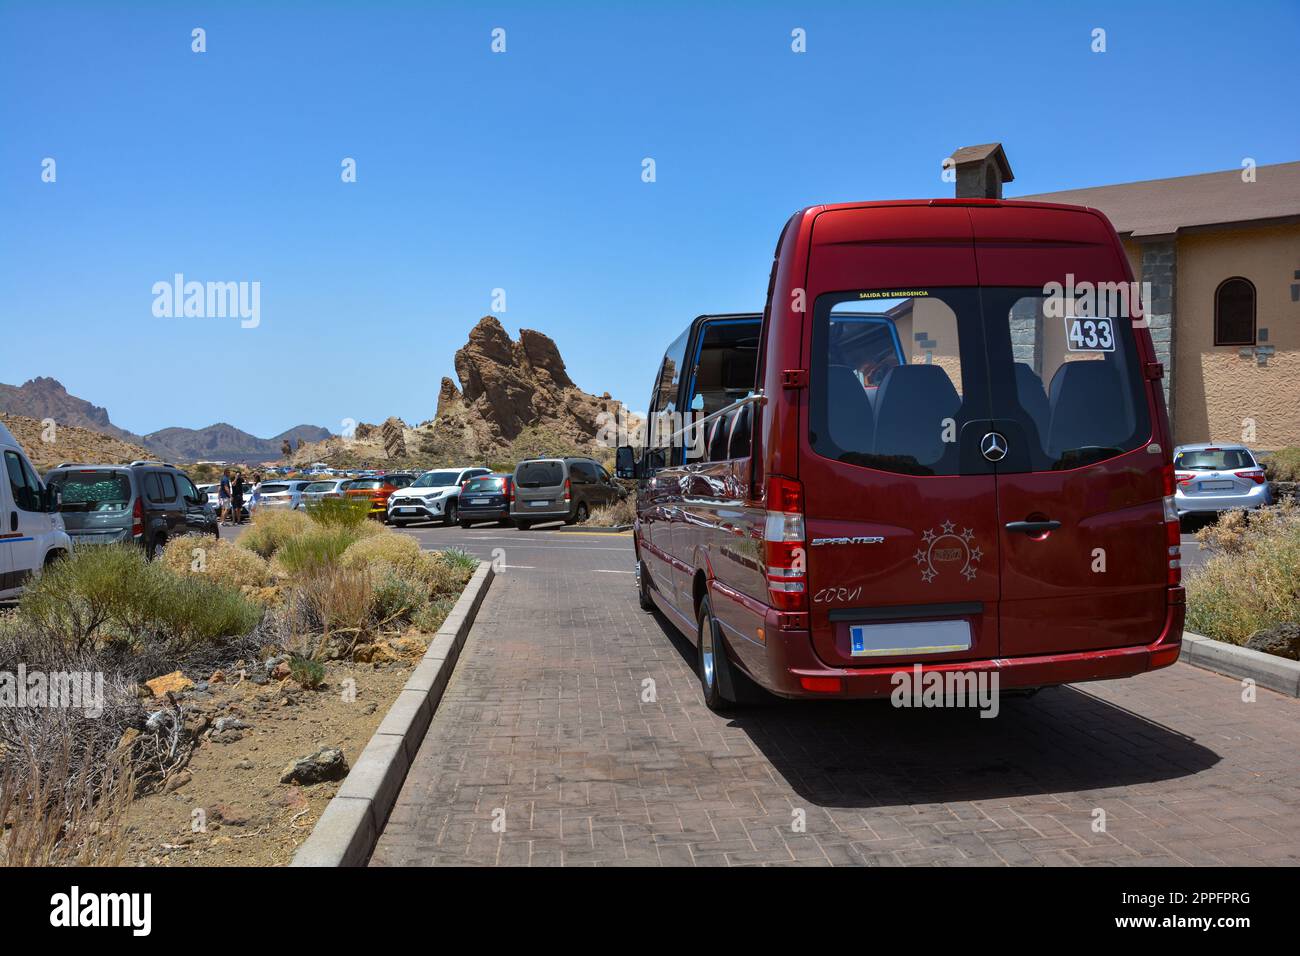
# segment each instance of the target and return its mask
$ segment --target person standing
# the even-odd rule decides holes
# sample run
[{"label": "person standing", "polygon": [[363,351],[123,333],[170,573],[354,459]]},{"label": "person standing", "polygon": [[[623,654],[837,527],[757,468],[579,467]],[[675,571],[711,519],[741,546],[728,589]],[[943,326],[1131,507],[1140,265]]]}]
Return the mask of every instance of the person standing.
[{"label": "person standing", "polygon": [[231,501],[233,517],[232,522],[237,525],[242,523],[243,502],[246,486],[242,471],[237,471],[232,484],[232,490]]},{"label": "person standing", "polygon": [[230,525],[230,511],[232,487],[230,471],[227,467],[223,472],[219,485],[218,496],[220,516],[220,520],[223,525]]}]

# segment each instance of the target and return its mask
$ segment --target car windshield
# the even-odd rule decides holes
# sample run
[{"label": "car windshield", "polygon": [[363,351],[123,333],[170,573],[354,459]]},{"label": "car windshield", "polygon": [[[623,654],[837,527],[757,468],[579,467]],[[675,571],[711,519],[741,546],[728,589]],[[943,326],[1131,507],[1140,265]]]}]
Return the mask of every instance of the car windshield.
[{"label": "car windshield", "polygon": [[50,486],[60,491],[62,496],[62,510],[72,512],[78,511],[95,512],[124,510],[130,501],[131,493],[129,478],[124,473],[105,471],[82,471],[56,474],[49,481]]},{"label": "car windshield", "polygon": [[466,491],[473,492],[483,492],[496,491],[501,489],[503,485],[504,479],[500,477],[478,477],[471,480],[466,487]]},{"label": "car windshield", "polygon": [[1175,468],[1180,470],[1195,471],[1213,471],[1255,468],[1255,462],[1247,449],[1228,449],[1210,448],[1199,450],[1191,450],[1179,453],[1175,459]]},{"label": "car windshield", "polygon": [[547,487],[561,484],[563,480],[563,467],[561,461],[534,461],[521,463],[518,467],[516,473],[516,480],[519,487],[528,488]]},{"label": "car windshield", "polygon": [[460,473],[456,471],[431,471],[421,475],[411,486],[420,488],[429,487],[442,487],[455,485]]}]

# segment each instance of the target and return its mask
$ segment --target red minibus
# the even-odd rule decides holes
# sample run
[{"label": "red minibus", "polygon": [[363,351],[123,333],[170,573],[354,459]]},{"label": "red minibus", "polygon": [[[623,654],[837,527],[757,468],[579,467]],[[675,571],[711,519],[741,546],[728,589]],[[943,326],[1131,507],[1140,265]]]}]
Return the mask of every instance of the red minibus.
[{"label": "red minibus", "polygon": [[898,672],[993,672],[1003,690],[1130,676],[1172,664],[1179,656],[1184,609],[1169,430],[1158,364],[1126,258],[1112,225],[1095,209],[1043,203],[958,198],[813,206],[793,215],[778,241],[763,314],[701,315],[668,347],[652,390],[645,446],[618,449],[619,474],[637,479],[636,578],[642,607],[657,608],[696,645],[705,701],[714,709],[762,696],[855,698],[889,696]]}]

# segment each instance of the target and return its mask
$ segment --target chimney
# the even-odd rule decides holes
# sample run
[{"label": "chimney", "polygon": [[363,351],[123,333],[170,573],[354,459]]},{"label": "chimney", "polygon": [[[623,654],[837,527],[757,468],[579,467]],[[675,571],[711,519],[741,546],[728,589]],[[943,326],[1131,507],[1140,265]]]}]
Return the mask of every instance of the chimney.
[{"label": "chimney", "polygon": [[1001,143],[961,147],[953,153],[951,159],[956,171],[956,198],[968,198],[1001,199],[1003,183],[1013,182],[1014,178]]}]

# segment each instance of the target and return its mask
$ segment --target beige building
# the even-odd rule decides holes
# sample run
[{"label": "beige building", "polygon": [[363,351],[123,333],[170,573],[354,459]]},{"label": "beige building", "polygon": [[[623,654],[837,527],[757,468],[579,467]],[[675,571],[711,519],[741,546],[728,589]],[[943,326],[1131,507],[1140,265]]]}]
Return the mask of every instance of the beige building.
[{"label": "beige building", "polygon": [[[1246,169],[1033,195],[1015,198],[1093,206],[1106,214],[1121,236],[1137,281],[1150,283],[1149,315],[1153,340],[1166,369],[1165,386],[1176,442],[1243,442],[1261,450],[1300,445],[1300,161]],[[1011,174],[1000,148],[972,147],[972,159],[1009,182]],[[964,150],[954,154],[960,175]]]}]

